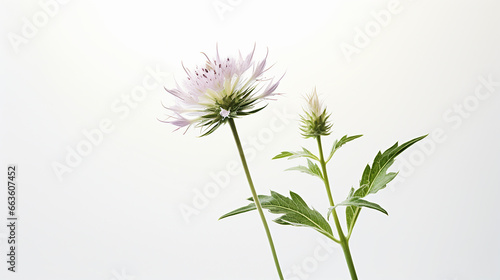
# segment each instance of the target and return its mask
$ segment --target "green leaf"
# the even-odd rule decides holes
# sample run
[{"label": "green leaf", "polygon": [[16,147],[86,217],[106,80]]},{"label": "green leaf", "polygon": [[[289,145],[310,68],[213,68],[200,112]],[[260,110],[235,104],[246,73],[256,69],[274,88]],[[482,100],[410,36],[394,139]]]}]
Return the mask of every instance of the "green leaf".
[{"label": "green leaf", "polygon": [[340,140],[336,140],[333,145],[332,148],[332,149],[326,162],[329,162],[330,160],[333,156],[336,151],[345,144],[362,136],[364,135],[360,135],[350,136],[344,135]]},{"label": "green leaf", "polygon": [[327,215],[328,218],[335,207],[342,206],[365,207],[380,211],[381,212],[387,215],[388,215],[387,211],[377,204],[357,197],[351,197],[344,201],[335,205],[335,206],[328,208],[330,209]]},{"label": "green leaf", "polygon": [[[302,147],[303,151],[298,153],[301,153],[297,156],[296,157],[305,157],[310,158],[319,162],[320,161],[318,157],[308,150],[306,148]],[[293,157],[291,157],[288,159],[296,158],[292,156]]]},{"label": "green leaf", "polygon": [[323,176],[321,170],[317,164],[315,163],[314,163],[308,159],[307,162],[308,162],[308,166],[307,167],[299,165],[299,166],[294,167],[286,169],[286,171],[294,170],[306,173],[310,175],[318,177],[323,180]]},{"label": "green leaf", "polygon": [[[256,210],[255,202],[254,204],[253,202],[248,205],[234,210],[225,214],[219,218],[219,220],[232,216],[239,214],[240,214],[254,210]],[[259,201],[261,204],[261,206],[264,202],[269,201],[270,196],[260,195],[258,195]],[[248,198],[248,200],[253,201],[253,198]]]},{"label": "green leaf", "polygon": [[289,157],[295,154],[292,152],[286,151],[281,152],[279,155],[277,155],[271,159],[277,159]]},{"label": "green leaf", "polygon": [[[283,214],[273,221],[282,225],[288,225],[306,227],[314,229],[324,235],[336,241],[336,240],[333,236],[332,230],[329,224],[323,216],[317,211],[308,207],[304,200],[297,194],[290,191],[290,198],[289,198],[271,190],[271,196],[259,195],[259,200],[263,208],[274,214]],[[255,205],[256,204],[252,203],[248,205],[235,210],[223,215],[220,219],[257,209]],[[254,201],[250,197],[249,200]]]},{"label": "green leaf", "polygon": [[301,148],[304,150],[295,152],[286,151],[282,152],[278,155],[277,155],[272,159],[277,159],[284,158],[288,157],[288,159],[292,159],[302,157],[309,158],[314,160],[319,161],[319,158],[311,152],[305,148]]},{"label": "green leaf", "polygon": [[[372,166],[367,165],[363,173],[360,183],[360,188],[356,190],[352,189],[346,201],[353,198],[362,198],[369,194],[374,194],[386,187],[387,183],[393,180],[398,173],[388,172],[389,167],[394,163],[395,157],[414,144],[427,136],[425,135],[413,139],[401,145],[395,144],[384,152],[378,152],[373,162]],[[359,215],[361,208],[354,205],[349,205],[346,210],[346,218],[349,234],[350,235]]]}]

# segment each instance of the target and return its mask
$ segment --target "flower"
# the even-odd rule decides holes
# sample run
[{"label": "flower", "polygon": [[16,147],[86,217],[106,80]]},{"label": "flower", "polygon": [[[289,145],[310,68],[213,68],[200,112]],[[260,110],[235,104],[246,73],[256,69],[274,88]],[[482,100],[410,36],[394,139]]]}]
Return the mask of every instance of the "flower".
[{"label": "flower", "polygon": [[304,115],[301,115],[301,121],[302,123],[300,127],[303,136],[306,138],[314,137],[314,138],[318,137],[322,135],[325,136],[330,134],[330,130],[332,126],[328,119],[331,116],[327,112],[326,108],[323,104],[319,99],[315,88],[313,92],[305,97],[308,105],[306,109],[304,109]]},{"label": "flower", "polygon": [[187,75],[182,88],[177,84],[177,88],[165,90],[176,97],[176,104],[171,107],[165,107],[173,113],[164,122],[173,124],[179,128],[186,127],[186,131],[192,125],[205,129],[203,136],[210,134],[230,118],[235,118],[255,113],[263,109],[266,105],[255,109],[256,105],[272,96],[276,95],[275,91],[281,79],[276,82],[271,79],[264,79],[263,74],[270,68],[266,68],[267,53],[263,60],[257,62],[252,60],[256,46],[244,59],[240,53],[238,58],[228,57],[220,57],[217,46],[215,58],[211,59],[204,53],[207,60],[204,66],[196,68],[192,71],[183,67]]}]

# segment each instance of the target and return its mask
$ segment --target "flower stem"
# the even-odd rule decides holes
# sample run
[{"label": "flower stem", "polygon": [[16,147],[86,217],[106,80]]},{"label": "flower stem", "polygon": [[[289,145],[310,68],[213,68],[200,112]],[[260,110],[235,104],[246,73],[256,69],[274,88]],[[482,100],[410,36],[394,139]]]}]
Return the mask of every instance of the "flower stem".
[{"label": "flower stem", "polygon": [[274,245],[268,225],[263,212],[262,207],[259,200],[252,180],[246,160],[240,140],[237,131],[234,121],[231,117],[228,120],[237,146],[242,163],[252,194],[253,199],[257,209],[266,232],[267,237],[270,245],[276,268],[280,278],[282,280],[284,279],[281,270],[276,252]]},{"label": "flower stem", "polygon": [[[332,211],[332,213],[338,234],[339,234],[340,243],[342,247],[344,254],[350,273],[352,280],[358,280],[357,276],[352,258],[349,247],[348,241],[344,235],[335,207]],[[330,185],[326,168],[326,163],[324,159],[323,150],[320,136],[316,137],[319,150],[320,162],[322,169],[323,174],[323,178],[327,193],[330,204],[333,208],[334,204],[333,197],[331,192]]]}]

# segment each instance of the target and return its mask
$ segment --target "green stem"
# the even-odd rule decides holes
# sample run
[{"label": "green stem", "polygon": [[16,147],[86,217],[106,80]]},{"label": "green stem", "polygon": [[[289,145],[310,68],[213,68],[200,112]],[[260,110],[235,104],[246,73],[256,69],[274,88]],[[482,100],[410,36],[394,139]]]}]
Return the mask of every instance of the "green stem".
[{"label": "green stem", "polygon": [[274,245],[268,225],[263,212],[262,207],[258,198],[249,170],[243,150],[237,131],[234,121],[231,117],[228,120],[237,146],[242,163],[252,194],[252,196],[256,206],[262,222],[265,229],[266,233],[271,249],[277,271],[281,280],[284,280],[281,270],[276,252]]},{"label": "green stem", "polygon": [[[349,247],[348,241],[344,235],[335,207],[332,211],[332,213],[338,234],[339,234],[340,243],[342,247],[344,254],[350,273],[352,280],[358,280],[357,276],[352,258]],[[326,168],[326,163],[324,159],[323,150],[320,136],[316,137],[319,150],[320,159],[320,163],[322,168],[323,177],[328,197],[331,207],[335,206],[333,198],[330,187],[330,185]]]}]

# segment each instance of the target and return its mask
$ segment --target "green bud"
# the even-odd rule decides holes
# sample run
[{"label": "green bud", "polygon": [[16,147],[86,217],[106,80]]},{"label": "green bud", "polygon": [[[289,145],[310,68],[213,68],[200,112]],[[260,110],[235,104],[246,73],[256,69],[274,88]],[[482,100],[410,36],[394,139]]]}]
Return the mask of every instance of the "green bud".
[{"label": "green bud", "polygon": [[302,132],[301,134],[306,138],[324,136],[329,135],[332,125],[328,119],[330,116],[323,104],[319,99],[315,88],[314,91],[309,95],[305,96],[307,103],[307,108],[304,109],[304,113],[301,117],[301,124],[300,128]]}]

